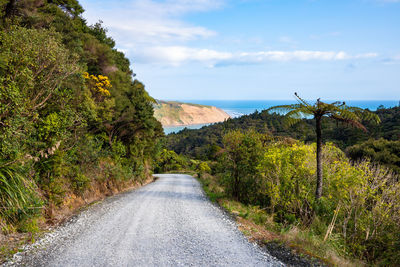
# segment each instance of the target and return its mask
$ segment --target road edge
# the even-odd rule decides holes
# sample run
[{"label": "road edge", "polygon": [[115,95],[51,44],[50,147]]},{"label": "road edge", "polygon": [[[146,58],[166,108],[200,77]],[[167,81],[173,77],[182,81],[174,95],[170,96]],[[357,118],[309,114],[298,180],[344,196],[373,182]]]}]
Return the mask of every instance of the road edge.
[{"label": "road edge", "polygon": [[39,242],[46,234],[50,234],[67,225],[76,218],[82,213],[94,205],[97,205],[102,203],[113,198],[135,191],[143,187],[156,181],[159,177],[152,175],[143,181],[135,183],[131,186],[124,188],[117,192],[110,195],[103,195],[99,198],[92,201],[86,203],[74,209],[71,213],[67,214],[53,224],[42,224],[38,232],[34,234],[30,233],[18,233],[23,236],[19,243],[11,244],[10,247],[6,246],[10,244],[0,244],[0,248],[4,250],[9,250],[9,252],[2,257],[0,257],[0,266],[7,266],[12,263],[15,256],[19,253],[23,253],[31,247],[35,247],[35,244]]}]

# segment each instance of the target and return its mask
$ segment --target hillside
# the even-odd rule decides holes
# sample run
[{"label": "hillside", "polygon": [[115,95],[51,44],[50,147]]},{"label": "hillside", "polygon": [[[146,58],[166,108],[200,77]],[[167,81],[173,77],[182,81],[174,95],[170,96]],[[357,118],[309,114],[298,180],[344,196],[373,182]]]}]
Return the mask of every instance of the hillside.
[{"label": "hillside", "polygon": [[77,0],[62,1],[0,1],[0,178],[0,263],[7,253],[9,243],[11,248],[18,238],[32,237],[43,226],[61,221],[82,206],[118,192],[150,181],[159,148],[158,141],[163,134],[161,125],[153,116],[153,100],[146,91],[143,83],[133,79],[129,59],[115,47],[115,41],[107,35],[107,30],[100,22],[90,26],[82,16],[83,9]]},{"label": "hillside", "polygon": [[220,122],[224,121],[230,117],[226,112],[216,107],[203,105],[186,103],[171,101],[158,101],[154,108],[154,115],[157,120],[160,121],[163,126],[181,126],[197,124],[202,124]]},{"label": "hillside", "polygon": [[[222,146],[222,139],[225,134],[233,130],[240,130],[253,129],[260,133],[269,134],[275,136],[282,136],[289,137],[310,143],[315,141],[315,132],[313,127],[315,123],[313,119],[304,119],[295,125],[289,127],[285,124],[281,115],[275,113],[271,114],[265,111],[262,111],[236,118],[230,119],[222,123],[215,124],[201,129],[193,130],[186,129],[178,133],[167,135],[167,147],[177,153],[199,159],[206,160],[214,158],[215,154]],[[363,131],[341,123],[325,120],[323,124],[323,136],[324,142],[332,142],[343,150],[345,150],[352,159],[357,160],[365,157],[370,158],[387,166],[398,172],[400,171],[400,160],[398,155],[398,151],[400,143],[399,139],[400,133],[399,129],[400,121],[400,107],[392,108],[381,108],[374,112],[379,116],[382,122],[378,125],[365,122],[368,132]],[[378,141],[381,137],[385,140]]]}]

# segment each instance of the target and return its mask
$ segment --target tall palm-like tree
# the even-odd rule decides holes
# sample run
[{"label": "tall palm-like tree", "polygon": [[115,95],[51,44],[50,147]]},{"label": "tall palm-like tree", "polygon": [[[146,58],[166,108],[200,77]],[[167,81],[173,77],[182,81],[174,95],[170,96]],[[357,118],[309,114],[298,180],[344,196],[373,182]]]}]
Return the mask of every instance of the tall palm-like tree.
[{"label": "tall palm-like tree", "polygon": [[317,169],[316,199],[319,199],[322,195],[323,178],[322,171],[322,129],[321,124],[323,116],[329,118],[351,125],[364,131],[368,131],[362,123],[364,121],[372,121],[378,123],[380,122],[379,116],[367,110],[356,107],[347,106],[345,102],[324,103],[318,99],[315,104],[311,104],[299,97],[297,93],[294,94],[298,103],[289,105],[280,105],[269,108],[268,111],[276,111],[280,113],[284,113],[289,125],[293,125],[303,118],[308,118],[312,116],[315,120],[316,126],[317,149],[316,153]]}]

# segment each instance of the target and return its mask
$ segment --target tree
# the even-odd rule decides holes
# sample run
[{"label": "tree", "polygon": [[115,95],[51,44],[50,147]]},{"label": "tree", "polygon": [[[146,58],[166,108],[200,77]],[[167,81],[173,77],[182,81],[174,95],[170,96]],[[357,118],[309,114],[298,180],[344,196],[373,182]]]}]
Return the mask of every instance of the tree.
[{"label": "tree", "polygon": [[289,125],[293,125],[302,119],[312,116],[315,120],[315,124],[317,148],[316,154],[317,168],[316,200],[322,196],[323,181],[322,168],[322,118],[325,117],[341,122],[345,123],[362,130],[366,132],[367,130],[362,123],[364,121],[372,121],[378,123],[380,122],[380,118],[375,114],[367,110],[356,107],[347,106],[345,102],[336,101],[330,104],[323,102],[318,99],[315,104],[311,104],[299,97],[297,93],[294,94],[298,102],[297,104],[285,105],[280,105],[269,108],[268,111],[276,111],[284,113]]},{"label": "tree", "polygon": [[225,176],[225,181],[227,184],[228,193],[232,195],[236,200],[248,203],[255,197],[254,192],[256,192],[256,186],[259,179],[260,173],[257,168],[263,156],[262,135],[252,130],[244,132],[238,130],[231,131],[224,135],[223,140],[224,148],[220,160]]}]

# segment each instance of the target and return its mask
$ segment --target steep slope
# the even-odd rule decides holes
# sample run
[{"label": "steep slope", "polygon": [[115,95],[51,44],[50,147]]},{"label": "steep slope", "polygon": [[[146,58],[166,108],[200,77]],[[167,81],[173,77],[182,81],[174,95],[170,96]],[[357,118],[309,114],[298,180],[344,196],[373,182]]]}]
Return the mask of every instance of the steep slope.
[{"label": "steep slope", "polygon": [[0,0],[0,249],[0,263],[7,253],[20,244],[20,240],[33,240],[36,232],[46,223],[53,224],[68,216],[81,206],[144,182],[148,179],[156,162],[159,149],[158,140],[163,134],[162,126],[153,116],[153,101],[140,81],[134,80],[129,59],[115,48],[115,41],[107,35],[107,30],[100,22],[90,26],[82,16],[83,9],[77,0],[34,0],[8,1]]},{"label": "steep slope", "polygon": [[221,122],[231,117],[224,111],[216,107],[203,105],[186,103],[171,101],[158,101],[154,108],[154,115],[157,120],[160,121],[163,126],[183,126],[188,125]]}]

